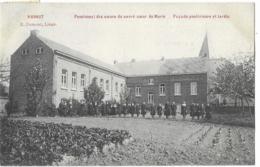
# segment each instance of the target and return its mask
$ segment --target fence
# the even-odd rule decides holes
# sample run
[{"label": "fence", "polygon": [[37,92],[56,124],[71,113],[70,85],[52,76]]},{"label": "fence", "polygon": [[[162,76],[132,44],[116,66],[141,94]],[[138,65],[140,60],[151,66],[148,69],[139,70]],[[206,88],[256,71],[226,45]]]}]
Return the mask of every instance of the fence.
[{"label": "fence", "polygon": [[[243,111],[243,107],[241,106],[235,106],[237,107],[233,106],[214,106],[213,109],[214,112],[221,113],[236,113],[241,112]],[[253,115],[255,111],[255,107],[253,106],[244,106],[244,112],[251,112]]]}]

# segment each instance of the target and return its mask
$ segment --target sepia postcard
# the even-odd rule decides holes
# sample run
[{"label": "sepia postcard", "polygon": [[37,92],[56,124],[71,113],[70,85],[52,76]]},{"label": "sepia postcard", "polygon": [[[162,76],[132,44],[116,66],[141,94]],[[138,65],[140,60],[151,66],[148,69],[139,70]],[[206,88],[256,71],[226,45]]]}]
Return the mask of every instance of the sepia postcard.
[{"label": "sepia postcard", "polygon": [[44,166],[86,166],[90,165],[125,166],[156,165],[160,166],[177,165],[255,165],[255,3],[250,3],[1,3],[0,8],[0,128],[0,162],[1,166],[25,166],[29,165]]}]

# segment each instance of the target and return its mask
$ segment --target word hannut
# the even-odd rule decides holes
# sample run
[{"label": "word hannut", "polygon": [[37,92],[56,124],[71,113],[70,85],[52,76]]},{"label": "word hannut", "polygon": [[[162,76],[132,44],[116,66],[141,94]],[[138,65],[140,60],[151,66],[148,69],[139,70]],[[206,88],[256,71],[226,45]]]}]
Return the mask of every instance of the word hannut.
[{"label": "word hannut", "polygon": [[27,15],[27,18],[30,19],[43,19],[44,17],[44,15]]}]

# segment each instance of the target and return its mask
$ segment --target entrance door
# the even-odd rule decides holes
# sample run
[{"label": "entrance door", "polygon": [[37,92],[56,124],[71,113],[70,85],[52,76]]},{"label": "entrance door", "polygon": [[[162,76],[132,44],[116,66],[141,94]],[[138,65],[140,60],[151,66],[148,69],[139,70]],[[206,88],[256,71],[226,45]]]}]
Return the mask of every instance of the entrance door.
[{"label": "entrance door", "polygon": [[149,104],[153,104],[154,102],[154,96],[153,92],[148,92],[148,102]]}]

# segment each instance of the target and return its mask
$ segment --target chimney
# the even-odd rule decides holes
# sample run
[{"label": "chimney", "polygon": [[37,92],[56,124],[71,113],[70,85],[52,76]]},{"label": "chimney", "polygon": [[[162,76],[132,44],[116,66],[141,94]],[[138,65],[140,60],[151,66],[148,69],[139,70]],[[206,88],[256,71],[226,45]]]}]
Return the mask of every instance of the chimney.
[{"label": "chimney", "polygon": [[163,57],[161,57],[161,61],[164,61],[166,59]]},{"label": "chimney", "polygon": [[114,60],[114,64],[117,64],[119,62],[116,60]]},{"label": "chimney", "polygon": [[135,61],[134,57],[131,61],[131,63],[134,63]]},{"label": "chimney", "polygon": [[31,32],[31,36],[38,36],[39,32],[39,30],[31,30],[30,34]]}]

